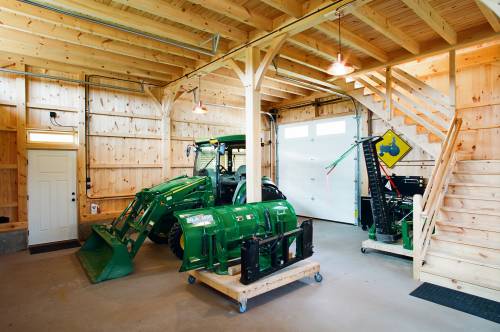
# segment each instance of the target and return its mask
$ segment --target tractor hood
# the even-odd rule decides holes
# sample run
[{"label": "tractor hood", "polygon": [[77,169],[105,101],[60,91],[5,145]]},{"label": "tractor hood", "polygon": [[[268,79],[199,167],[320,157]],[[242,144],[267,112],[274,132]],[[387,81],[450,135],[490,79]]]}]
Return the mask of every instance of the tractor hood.
[{"label": "tractor hood", "polygon": [[137,196],[141,195],[148,196],[152,198],[158,194],[165,194],[167,193],[174,194],[178,191],[185,188],[186,186],[197,185],[205,185],[211,178],[204,176],[196,176],[190,177],[183,175],[170,180],[153,187],[144,189],[141,192],[137,193]]}]

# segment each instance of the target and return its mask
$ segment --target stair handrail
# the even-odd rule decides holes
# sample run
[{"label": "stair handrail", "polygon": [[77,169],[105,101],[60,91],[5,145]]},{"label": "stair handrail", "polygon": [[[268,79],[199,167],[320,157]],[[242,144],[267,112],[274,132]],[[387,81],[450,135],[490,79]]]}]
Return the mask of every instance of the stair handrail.
[{"label": "stair handrail", "polygon": [[421,204],[418,208],[421,213],[419,211],[420,219],[414,227],[420,228],[413,234],[418,234],[418,238],[414,237],[414,259],[415,273],[418,274],[421,267],[428,248],[437,217],[439,208],[444,200],[445,192],[452,170],[456,162],[456,155],[457,139],[462,123],[462,119],[454,115],[445,139],[442,144],[442,148],[433,170],[422,199]]}]

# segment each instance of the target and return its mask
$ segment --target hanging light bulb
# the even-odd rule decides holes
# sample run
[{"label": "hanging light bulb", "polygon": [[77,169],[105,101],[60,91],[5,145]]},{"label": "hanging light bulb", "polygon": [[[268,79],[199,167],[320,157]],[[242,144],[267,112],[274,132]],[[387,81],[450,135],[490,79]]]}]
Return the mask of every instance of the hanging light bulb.
[{"label": "hanging light bulb", "polygon": [[206,107],[202,102],[200,99],[195,105],[193,108],[193,113],[198,114],[204,114],[208,113],[208,109]]},{"label": "hanging light bulb", "polygon": [[339,42],[339,51],[337,55],[337,60],[333,63],[332,64],[328,70],[328,73],[335,76],[341,76],[349,74],[353,72],[354,71],[354,67],[346,63],[346,62],[343,58],[342,54],[341,33],[341,27],[340,22],[341,18],[341,14],[342,13],[338,12],[338,16],[339,16],[338,20]]},{"label": "hanging light bulb", "polygon": [[328,73],[332,75],[339,76],[347,75],[353,72],[355,68],[349,65],[344,61],[342,57],[342,53],[339,52],[337,56],[337,61],[332,64],[328,70]]},{"label": "hanging light bulb", "polygon": [[[198,88],[196,88],[193,92],[195,99],[195,104],[193,108],[192,112],[196,114],[204,114],[208,113],[208,110],[201,100],[201,74],[199,77],[199,83]],[[196,91],[198,91],[198,96],[196,96]]]}]

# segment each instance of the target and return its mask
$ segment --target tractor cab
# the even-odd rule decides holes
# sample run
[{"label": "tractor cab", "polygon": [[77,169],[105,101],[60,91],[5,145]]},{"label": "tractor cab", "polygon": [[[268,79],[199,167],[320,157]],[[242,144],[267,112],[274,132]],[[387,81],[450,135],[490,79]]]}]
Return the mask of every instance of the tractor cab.
[{"label": "tractor cab", "polygon": [[245,154],[245,135],[232,135],[230,136],[224,136],[214,139],[199,141],[193,146],[188,147],[188,151],[194,149],[196,153],[193,174],[195,176],[207,176],[211,178],[214,194],[216,198],[216,205],[224,205],[234,203],[233,198],[235,198],[235,193],[238,186],[246,177]]}]

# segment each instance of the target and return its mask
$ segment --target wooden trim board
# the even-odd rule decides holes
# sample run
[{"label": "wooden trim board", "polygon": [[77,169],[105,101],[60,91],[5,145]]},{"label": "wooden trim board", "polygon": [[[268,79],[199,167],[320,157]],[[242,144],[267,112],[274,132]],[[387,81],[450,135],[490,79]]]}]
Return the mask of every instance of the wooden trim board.
[{"label": "wooden trim board", "polygon": [[205,270],[196,270],[188,272],[189,276],[209,286],[235,300],[239,302],[240,306],[246,307],[247,300],[272,290],[306,277],[314,277],[320,270],[320,263],[312,261],[300,261],[282,270],[248,285],[243,285],[239,280],[241,274],[231,275],[221,275]]},{"label": "wooden trim board", "polygon": [[409,257],[413,257],[413,251],[403,248],[402,242],[392,243],[394,244],[379,242],[381,241],[376,241],[370,239],[363,241],[361,246],[362,250],[365,249],[372,249],[376,250],[390,253]]}]

